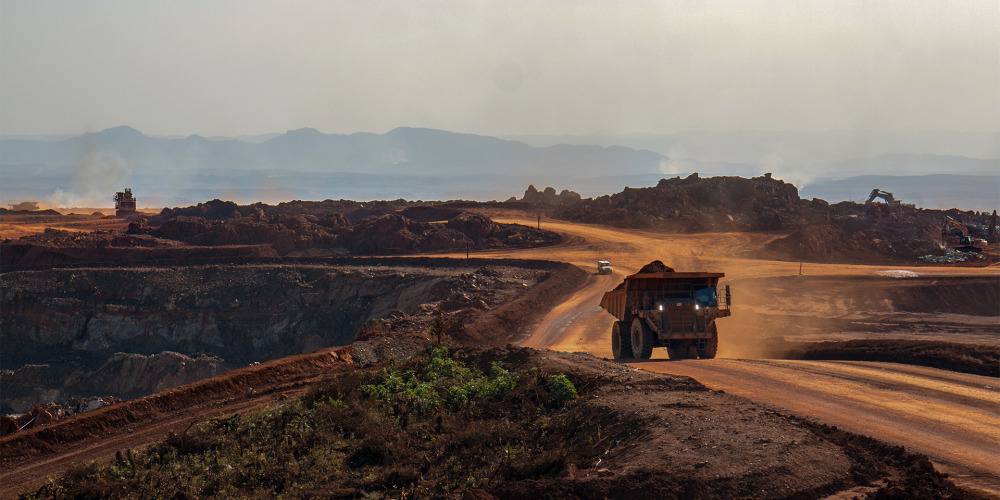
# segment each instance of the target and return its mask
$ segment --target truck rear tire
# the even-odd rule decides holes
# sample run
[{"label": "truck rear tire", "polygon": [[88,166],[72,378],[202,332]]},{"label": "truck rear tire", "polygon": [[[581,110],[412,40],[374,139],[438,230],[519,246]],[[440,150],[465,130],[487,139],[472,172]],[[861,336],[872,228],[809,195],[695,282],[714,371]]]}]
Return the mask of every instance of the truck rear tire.
[{"label": "truck rear tire", "polygon": [[633,354],[636,359],[650,359],[654,345],[654,336],[651,329],[642,318],[634,318],[631,329],[631,345]]},{"label": "truck rear tire", "polygon": [[714,320],[713,320],[709,327],[710,337],[706,340],[706,349],[697,349],[698,357],[702,359],[713,359],[716,357],[718,349],[718,332]]},{"label": "truck rear tire", "polygon": [[624,321],[615,321],[613,325],[611,334],[612,340],[612,351],[614,359],[633,359],[633,353],[630,336],[627,333],[627,328]]}]

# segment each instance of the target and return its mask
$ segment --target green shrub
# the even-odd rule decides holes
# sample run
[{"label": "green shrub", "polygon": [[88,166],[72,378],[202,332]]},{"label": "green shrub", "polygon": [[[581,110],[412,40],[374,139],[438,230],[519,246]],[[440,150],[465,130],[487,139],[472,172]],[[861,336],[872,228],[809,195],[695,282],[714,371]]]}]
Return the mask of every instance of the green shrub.
[{"label": "green shrub", "polygon": [[114,461],[107,465],[92,463],[75,468],[25,498],[170,498],[181,493],[190,497],[237,498],[310,498],[322,491],[342,489],[395,498],[405,491],[405,498],[449,498],[468,483],[481,488],[507,481],[551,475],[571,459],[580,467],[591,467],[606,445],[600,440],[576,438],[582,422],[557,410],[577,396],[575,386],[563,375],[549,375],[538,369],[512,373],[495,362],[486,375],[440,347],[423,357],[372,371],[358,371],[342,374],[313,385],[305,394],[276,407],[242,415],[223,415],[153,444],[134,454],[135,470],[129,461]]},{"label": "green shrub", "polygon": [[551,389],[555,394],[555,399],[558,406],[560,407],[570,400],[577,398],[577,392],[575,387],[571,381],[563,374],[557,374],[549,376],[549,385]]},{"label": "green shrub", "polygon": [[368,384],[361,387],[363,392],[390,404],[403,405],[425,415],[439,410],[442,404],[446,403],[455,408],[484,399],[501,398],[516,386],[519,375],[510,373],[497,363],[493,364],[489,378],[448,355],[448,349],[438,348],[433,350],[428,360],[422,363],[418,370],[410,370],[405,372],[385,370],[382,382],[377,384]]}]

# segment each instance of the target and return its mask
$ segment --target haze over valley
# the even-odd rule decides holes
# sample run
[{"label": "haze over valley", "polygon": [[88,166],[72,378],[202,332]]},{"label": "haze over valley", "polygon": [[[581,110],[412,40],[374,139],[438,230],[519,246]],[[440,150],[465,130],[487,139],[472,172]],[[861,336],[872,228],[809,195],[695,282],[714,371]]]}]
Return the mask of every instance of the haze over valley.
[{"label": "haze over valley", "polygon": [[995,0],[744,0],[647,2],[493,1],[210,0],[162,2],[0,0],[0,498],[432,498],[474,500],[559,499],[1000,498],[1000,214],[1000,4]]},{"label": "haze over valley", "polygon": [[[845,200],[863,201],[871,189],[880,188],[921,207],[979,209],[993,205],[1000,185],[997,135],[969,133],[822,134],[764,133],[722,134],[692,133],[658,137],[520,137],[516,140],[427,129],[397,128],[383,134],[324,134],[314,129],[300,129],[269,137],[207,139],[196,135],[181,139],[151,137],[127,126],[71,137],[4,138],[0,143],[0,167],[4,178],[0,198],[6,204],[35,199],[47,207],[100,207],[108,203],[108,186],[132,186],[144,207],[183,206],[214,198],[229,199],[243,204],[258,201],[273,203],[289,199],[503,200],[521,195],[528,184],[573,190],[585,197],[597,197],[629,187],[654,186],[661,178],[698,173],[703,176],[731,175],[753,177],[769,172],[798,186],[803,197],[818,197],[834,203]],[[864,150],[880,155],[850,158]],[[684,157],[665,156],[672,151],[683,152]]]}]

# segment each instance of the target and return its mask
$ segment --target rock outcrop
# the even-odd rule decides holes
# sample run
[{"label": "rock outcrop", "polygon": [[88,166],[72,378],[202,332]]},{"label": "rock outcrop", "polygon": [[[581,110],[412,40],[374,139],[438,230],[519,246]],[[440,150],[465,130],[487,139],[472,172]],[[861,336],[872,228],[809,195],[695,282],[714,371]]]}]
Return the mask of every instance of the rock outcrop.
[{"label": "rock outcrop", "polygon": [[555,189],[551,187],[546,187],[543,191],[539,192],[533,185],[529,185],[523,197],[520,201],[527,203],[548,205],[569,204],[573,204],[581,201],[581,196],[576,192],[565,189],[557,195]]}]

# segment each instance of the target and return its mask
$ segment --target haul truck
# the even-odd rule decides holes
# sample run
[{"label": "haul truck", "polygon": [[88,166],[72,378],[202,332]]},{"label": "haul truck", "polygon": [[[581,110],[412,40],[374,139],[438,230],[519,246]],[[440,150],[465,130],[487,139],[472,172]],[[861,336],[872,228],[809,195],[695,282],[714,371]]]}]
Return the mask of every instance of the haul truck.
[{"label": "haul truck", "polygon": [[613,355],[615,359],[650,359],[653,348],[666,347],[669,359],[698,358],[715,358],[718,348],[718,333],[716,322],[718,318],[730,316],[731,295],[728,284],[720,297],[717,288],[719,280],[725,273],[693,272],[660,272],[636,274],[626,277],[622,285],[604,294],[600,306],[617,318],[611,332]]}]

